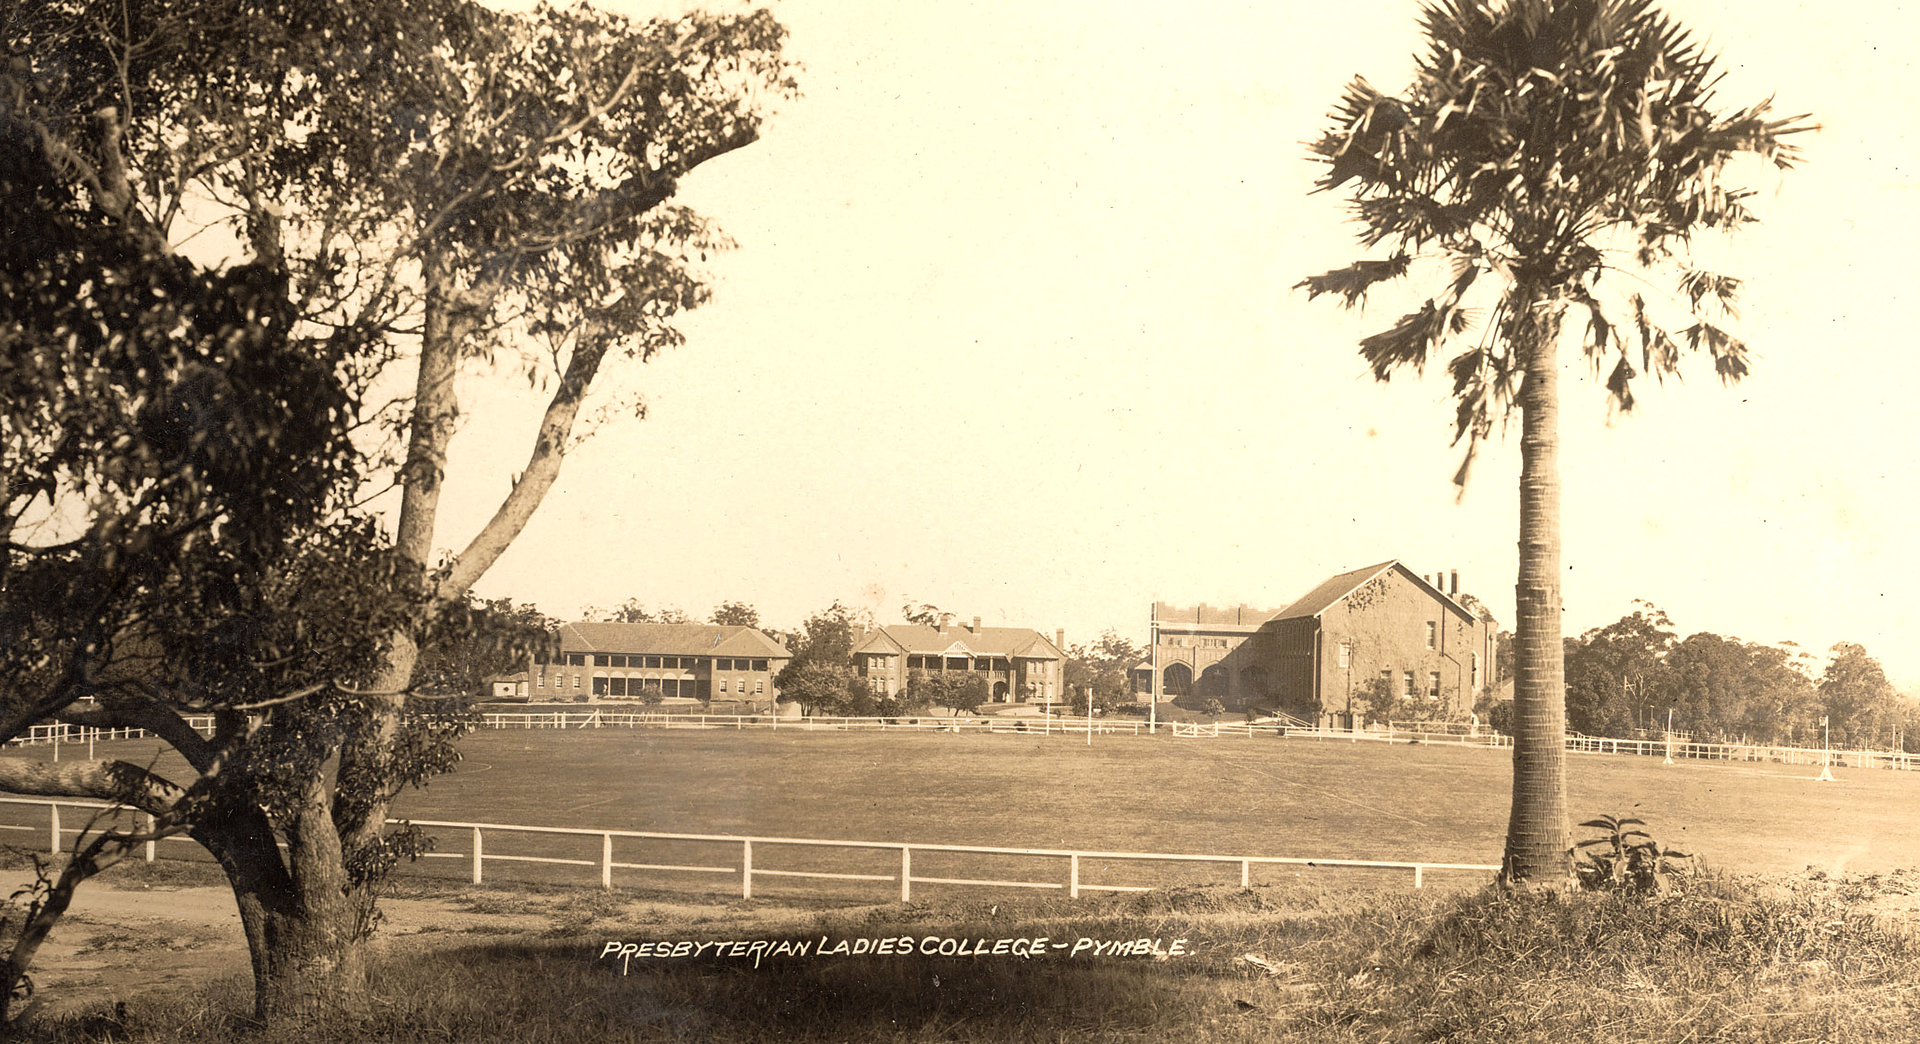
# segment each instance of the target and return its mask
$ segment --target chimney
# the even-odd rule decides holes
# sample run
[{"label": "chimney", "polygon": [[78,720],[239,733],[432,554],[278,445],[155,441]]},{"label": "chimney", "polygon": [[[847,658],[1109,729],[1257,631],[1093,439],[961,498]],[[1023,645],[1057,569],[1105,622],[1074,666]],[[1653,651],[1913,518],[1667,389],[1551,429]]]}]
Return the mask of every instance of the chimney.
[{"label": "chimney", "polygon": [[1055,636],[1055,644],[1058,649],[1064,652],[1066,648],[1064,637],[1064,629],[1057,629]]},{"label": "chimney", "polygon": [[1458,597],[1459,593],[1459,578],[1458,569],[1450,570],[1450,592],[1452,596]]},{"label": "chimney", "polygon": [[972,622],[969,630],[972,632],[977,634],[981,628],[981,618],[977,615],[972,618]]}]

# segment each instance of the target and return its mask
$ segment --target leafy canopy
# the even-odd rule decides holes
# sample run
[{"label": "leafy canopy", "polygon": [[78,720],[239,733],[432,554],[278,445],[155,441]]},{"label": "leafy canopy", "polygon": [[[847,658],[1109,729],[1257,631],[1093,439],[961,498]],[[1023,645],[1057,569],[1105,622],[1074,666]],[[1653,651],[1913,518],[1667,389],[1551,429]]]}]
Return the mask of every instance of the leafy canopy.
[{"label": "leafy canopy", "polygon": [[[1389,254],[1305,279],[1296,287],[1358,306],[1377,284],[1412,274],[1423,258],[1444,262],[1447,274],[1438,293],[1360,346],[1377,380],[1463,344],[1447,364],[1458,403],[1455,439],[1468,439],[1468,453],[1455,482],[1464,483],[1478,443],[1514,406],[1519,375],[1533,346],[1558,339],[1564,314],[1575,307],[1588,319],[1579,344],[1597,372],[1613,361],[1605,386],[1620,410],[1631,410],[1635,376],[1675,374],[1682,348],[1708,352],[1723,382],[1747,374],[1746,347],[1720,325],[1735,312],[1740,280],[1694,267],[1688,249],[1697,234],[1751,224],[1750,190],[1727,182],[1729,161],[1746,154],[1787,169],[1798,156],[1786,137],[1812,128],[1805,117],[1776,118],[1768,100],[1727,114],[1714,109],[1715,62],[1681,27],[1645,0],[1444,0],[1424,7],[1421,25],[1428,43],[1406,96],[1393,98],[1356,77],[1332,112],[1333,127],[1309,147],[1326,166],[1320,190],[1349,188],[1363,246],[1389,248]],[[1635,272],[1634,289],[1607,298],[1600,293],[1601,277],[1617,270]],[[1650,297],[1644,290],[1663,270],[1674,293]],[[1684,326],[1664,321],[1669,308],[1679,309]]]}]

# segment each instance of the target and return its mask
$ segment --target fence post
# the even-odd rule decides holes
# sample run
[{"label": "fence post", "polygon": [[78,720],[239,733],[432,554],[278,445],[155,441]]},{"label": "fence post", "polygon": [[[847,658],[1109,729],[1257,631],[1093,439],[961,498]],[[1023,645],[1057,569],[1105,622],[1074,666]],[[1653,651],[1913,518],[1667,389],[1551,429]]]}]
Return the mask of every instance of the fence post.
[{"label": "fence post", "polygon": [[900,900],[903,904],[911,901],[911,847],[903,845],[901,849]]},{"label": "fence post", "polygon": [[61,823],[57,804],[50,803],[50,854],[57,856],[60,851]]},{"label": "fence post", "polygon": [[479,885],[483,880],[483,850],[482,831],[480,827],[476,826],[472,828],[472,884]]},{"label": "fence post", "polygon": [[150,836],[144,846],[144,856],[145,862],[150,863],[154,862],[156,858],[156,841],[151,837],[156,827],[154,816],[148,812],[145,816],[146,829]]},{"label": "fence post", "polygon": [[610,832],[603,835],[601,875],[602,888],[611,889],[612,885],[612,866],[613,836]]},{"label": "fence post", "polygon": [[742,899],[750,899],[752,895],[751,879],[752,875],[752,845],[750,840],[743,839],[742,872]]},{"label": "fence post", "polygon": [[1069,898],[1078,898],[1080,890],[1080,858],[1078,854],[1071,854],[1069,858]]},{"label": "fence post", "polygon": [[1250,888],[1250,869],[1251,863],[1249,859],[1241,859],[1241,875],[1240,888],[1245,889]]},{"label": "fence post", "polygon": [[1416,864],[1414,868],[1414,881],[1416,889],[1423,889],[1423,866]]}]

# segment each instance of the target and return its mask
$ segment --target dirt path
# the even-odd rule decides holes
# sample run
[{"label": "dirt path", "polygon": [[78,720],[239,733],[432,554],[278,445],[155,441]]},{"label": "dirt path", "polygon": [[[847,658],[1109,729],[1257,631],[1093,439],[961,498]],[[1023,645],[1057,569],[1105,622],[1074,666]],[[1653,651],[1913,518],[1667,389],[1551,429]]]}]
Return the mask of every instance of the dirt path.
[{"label": "dirt path", "polygon": [[[42,1009],[56,1011],[96,1006],[158,992],[189,989],[223,977],[247,976],[251,968],[232,892],[224,887],[122,887],[96,881],[80,888],[70,910],[41,949],[31,974]],[[464,931],[480,926],[504,933],[541,931],[553,922],[534,902],[524,914],[502,909],[476,914],[468,897],[386,900],[380,905],[385,918],[375,945],[387,945],[424,931]],[[31,873],[0,870],[0,896],[32,887]]]}]

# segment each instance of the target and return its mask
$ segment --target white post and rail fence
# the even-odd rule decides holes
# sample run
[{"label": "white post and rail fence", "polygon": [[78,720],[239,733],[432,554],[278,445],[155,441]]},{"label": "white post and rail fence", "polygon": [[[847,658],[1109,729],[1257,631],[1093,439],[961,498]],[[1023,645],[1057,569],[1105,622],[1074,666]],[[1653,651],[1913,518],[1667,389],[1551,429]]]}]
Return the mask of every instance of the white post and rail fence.
[{"label": "white post and rail fence", "polygon": [[[479,723],[486,729],[600,729],[607,728],[697,730],[779,729],[827,732],[866,731],[1029,733],[1064,735],[1146,735],[1148,722],[1125,720],[912,717],[866,718],[819,717],[778,719],[770,715],[722,715],[594,710],[585,712],[485,713]],[[1920,770],[1920,755],[1894,750],[1852,750],[1753,744],[1710,743],[1678,738],[1623,739],[1570,735],[1564,741],[1569,752],[1873,769]],[[1172,723],[1172,734],[1181,737],[1258,737],[1503,748],[1511,747],[1511,738],[1482,729],[1465,732],[1445,729],[1442,723],[1395,723],[1386,729],[1350,730],[1312,728],[1278,722]],[[52,745],[55,761],[63,758],[62,746],[85,746],[91,758],[95,742],[146,738],[150,734],[138,729],[96,729],[77,725],[43,724],[9,742],[10,746]],[[188,717],[188,725],[207,735],[213,728],[212,716]]]},{"label": "white post and rail fence", "polygon": [[[741,898],[753,898],[756,881],[772,879],[886,883],[902,902],[912,901],[916,884],[1060,891],[1075,899],[1088,892],[1145,892],[1153,886],[1088,880],[1089,864],[1224,866],[1236,869],[1239,887],[1252,887],[1258,865],[1411,872],[1414,888],[1424,887],[1429,871],[1496,872],[1498,865],[1451,862],[1127,852],[614,830],[423,820],[389,820],[394,826],[407,822],[439,838],[464,837],[467,851],[426,853],[425,859],[463,861],[473,884],[485,884],[489,864],[535,864],[596,870],[600,887],[614,888],[617,871],[736,877]],[[46,807],[47,826],[0,824],[0,830],[45,833],[48,852],[59,854],[66,839],[86,828],[63,827],[61,809],[84,811],[91,820],[125,810],[107,804],[0,796],[0,805]],[[960,876],[915,871],[916,856],[963,862],[968,858],[1016,859],[1055,867],[1043,876],[1006,877]],[[884,873],[800,869],[795,863],[768,862],[767,855],[798,849],[889,854]],[[505,837],[599,840],[598,858],[501,852],[489,843]],[[616,844],[632,852],[648,843],[716,849],[714,857],[701,862],[616,859]],[[146,841],[143,854],[148,863],[156,860],[156,842]],[[164,840],[192,843],[187,837],[171,837]],[[143,817],[150,832],[152,817]]]}]

